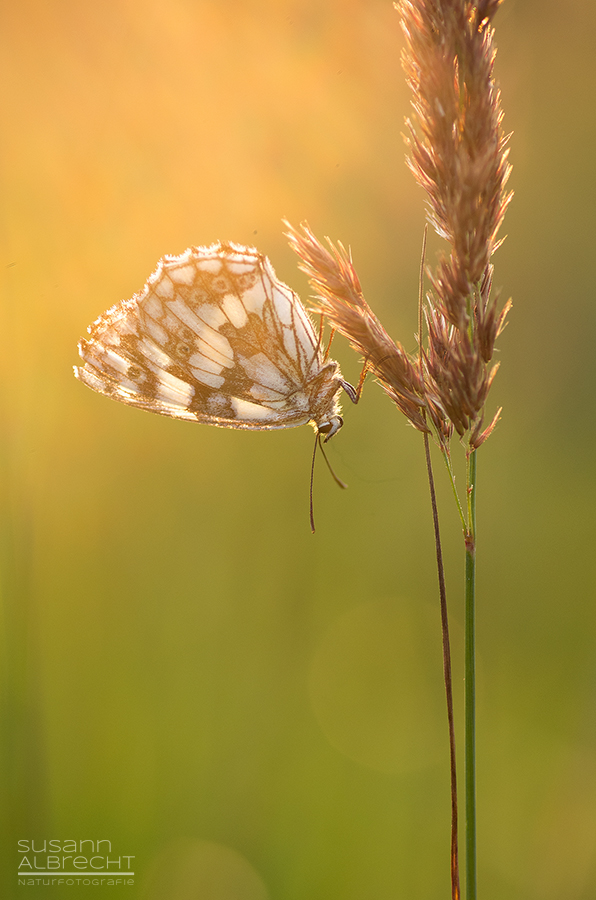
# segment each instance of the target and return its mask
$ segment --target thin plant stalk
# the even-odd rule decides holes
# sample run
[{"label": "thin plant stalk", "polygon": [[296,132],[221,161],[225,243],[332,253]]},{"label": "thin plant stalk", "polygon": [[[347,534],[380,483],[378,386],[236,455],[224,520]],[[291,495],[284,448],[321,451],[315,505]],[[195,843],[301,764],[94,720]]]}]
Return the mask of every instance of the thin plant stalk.
[{"label": "thin plant stalk", "polygon": [[[444,568],[435,485],[430,449],[430,440],[428,432],[423,432],[424,449],[432,512],[439,591],[441,624],[444,683],[445,687],[449,741],[451,812],[451,828],[450,867],[452,900],[459,900],[460,896],[458,833],[458,807],[456,750],[451,653]],[[424,231],[419,280],[418,321],[419,362],[422,377],[423,355],[422,351],[424,267],[426,252],[428,225],[426,225]],[[450,463],[446,450],[444,455],[450,471]]]},{"label": "thin plant stalk", "polygon": [[437,567],[439,586],[444,681],[445,687],[449,738],[451,807],[451,842],[450,863],[452,900],[459,900],[460,896],[458,849],[458,811],[455,732],[453,701],[453,690],[451,656],[444,568],[439,527],[438,511],[430,451],[430,442],[428,434],[424,432],[423,436],[428,480],[432,511]]},{"label": "thin plant stalk", "polygon": [[467,453],[466,480],[468,515],[468,528],[465,536],[466,552],[465,579],[465,767],[466,852],[466,900],[476,900],[477,894],[476,837],[476,760],[475,737],[475,607],[476,565],[476,502],[477,450],[471,449]]}]

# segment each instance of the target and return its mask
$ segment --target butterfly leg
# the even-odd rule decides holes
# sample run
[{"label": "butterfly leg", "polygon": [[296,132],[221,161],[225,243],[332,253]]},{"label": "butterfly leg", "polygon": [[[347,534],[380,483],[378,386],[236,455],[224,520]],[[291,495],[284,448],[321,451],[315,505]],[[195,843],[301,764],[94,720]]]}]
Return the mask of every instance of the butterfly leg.
[{"label": "butterfly leg", "polygon": [[355,388],[349,383],[341,379],[341,385],[351,400],[354,404],[358,403],[363,390],[365,379],[369,369],[368,360],[365,360],[357,387]]},{"label": "butterfly leg", "polygon": [[[332,328],[326,348],[324,354],[324,362],[326,362],[329,357],[330,350],[332,341],[336,332],[336,328]],[[323,316],[321,317],[321,336],[320,341],[322,337]]]},{"label": "butterfly leg", "polygon": [[[323,346],[323,335],[325,320],[324,314],[320,314],[320,319],[319,332],[317,346],[317,350]],[[329,339],[327,343],[326,348],[323,354],[323,362],[327,362],[331,346],[336,330],[335,328],[332,328],[330,334]]]},{"label": "butterfly leg", "polygon": [[358,402],[361,396],[363,389],[366,376],[369,370],[369,366],[368,359],[365,359],[360,377],[356,391],[356,402]]}]

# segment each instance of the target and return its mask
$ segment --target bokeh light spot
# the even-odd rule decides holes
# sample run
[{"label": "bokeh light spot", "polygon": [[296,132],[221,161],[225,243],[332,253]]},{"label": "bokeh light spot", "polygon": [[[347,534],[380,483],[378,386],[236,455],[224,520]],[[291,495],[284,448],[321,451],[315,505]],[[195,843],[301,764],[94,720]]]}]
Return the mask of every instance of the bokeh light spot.
[{"label": "bokeh light spot", "polygon": [[415,607],[398,598],[360,604],[336,620],[314,656],[310,674],[310,697],[316,717],[329,742],[341,752],[364,766],[389,773],[419,769],[436,763],[446,751],[447,730],[441,706],[440,655],[438,671],[436,655],[439,639],[439,617],[437,611],[434,634],[432,627],[434,621],[427,608]]},{"label": "bokeh light spot", "polygon": [[186,839],[173,842],[164,848],[154,859],[148,872],[142,895],[143,900],[162,900],[166,897],[170,900],[268,900],[269,894],[259,874],[243,856],[232,848],[211,841]]}]

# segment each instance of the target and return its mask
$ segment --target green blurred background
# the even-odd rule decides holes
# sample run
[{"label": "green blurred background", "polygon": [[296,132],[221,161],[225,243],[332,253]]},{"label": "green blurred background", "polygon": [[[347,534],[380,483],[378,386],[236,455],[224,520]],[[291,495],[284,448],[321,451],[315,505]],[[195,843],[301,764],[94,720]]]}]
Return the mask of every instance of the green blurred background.
[{"label": "green blurred background", "polygon": [[[309,290],[281,233],[282,215],[350,245],[366,296],[392,335],[413,350],[424,199],[404,165],[403,123],[410,101],[400,66],[400,21],[389,0],[22,0],[1,5],[2,205],[2,510],[4,866],[6,897],[68,896],[109,891],[141,900],[423,900],[449,896],[448,764],[433,550],[421,441],[372,382],[329,449],[332,464],[351,487],[340,493],[320,464],[315,487],[317,534],[308,528],[309,428],[252,434],[191,425],[123,407],[89,391],[72,377],[77,341],[101,311],[140,289],[161,255],[223,238],[256,245],[270,256],[279,276],[306,297]],[[594,324],[596,7],[582,0],[507,0],[497,17],[498,73],[512,149],[514,199],[503,230],[510,236],[495,257],[495,282],[515,304],[499,345],[501,370],[490,396],[491,409],[504,405],[503,420],[479,457],[478,735],[479,883],[483,900],[576,900],[596,897],[596,608],[594,593]],[[18,839],[110,839],[114,855],[134,855],[135,885],[124,887],[17,887]],[[452,618],[459,725],[462,688],[462,547],[456,514],[437,461]],[[357,380],[359,361],[341,338],[333,346],[346,378]]]}]

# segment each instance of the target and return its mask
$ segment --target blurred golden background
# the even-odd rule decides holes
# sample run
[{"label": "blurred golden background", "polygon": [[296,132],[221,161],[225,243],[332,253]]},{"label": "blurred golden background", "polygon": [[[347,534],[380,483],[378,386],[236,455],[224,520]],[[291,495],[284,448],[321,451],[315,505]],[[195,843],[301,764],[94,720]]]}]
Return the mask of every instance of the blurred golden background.
[{"label": "blurred golden background", "polygon": [[[1,398],[3,666],[3,864],[7,897],[72,896],[88,888],[17,886],[18,840],[110,839],[114,855],[134,855],[135,884],[109,889],[138,900],[416,900],[449,896],[448,761],[432,536],[421,442],[374,383],[368,383],[360,406],[346,408],[343,432],[328,445],[333,466],[351,487],[340,493],[320,464],[315,483],[316,534],[308,528],[309,428],[254,434],[192,425],[130,409],[92,393],[73,378],[77,341],[100,312],[140,289],[162,255],[221,239],[256,245],[271,258],[279,276],[306,298],[309,290],[282,235],[281,216],[349,244],[368,300],[395,339],[415,349],[417,279],[425,201],[404,164],[403,123],[410,102],[400,65],[400,21],[389,0],[57,0],[4,3],[0,30],[2,203]],[[594,323],[596,6],[577,1],[507,0],[496,18],[497,64],[517,192],[504,226],[508,239],[495,256],[495,282],[515,304],[499,344],[501,370],[491,392],[490,411],[503,404],[503,421],[479,454],[478,716],[479,888],[483,900],[587,900],[596,896],[596,696]],[[437,459],[461,727],[463,554],[457,516]],[[347,380],[356,381],[360,362],[339,337],[332,348]]]}]

